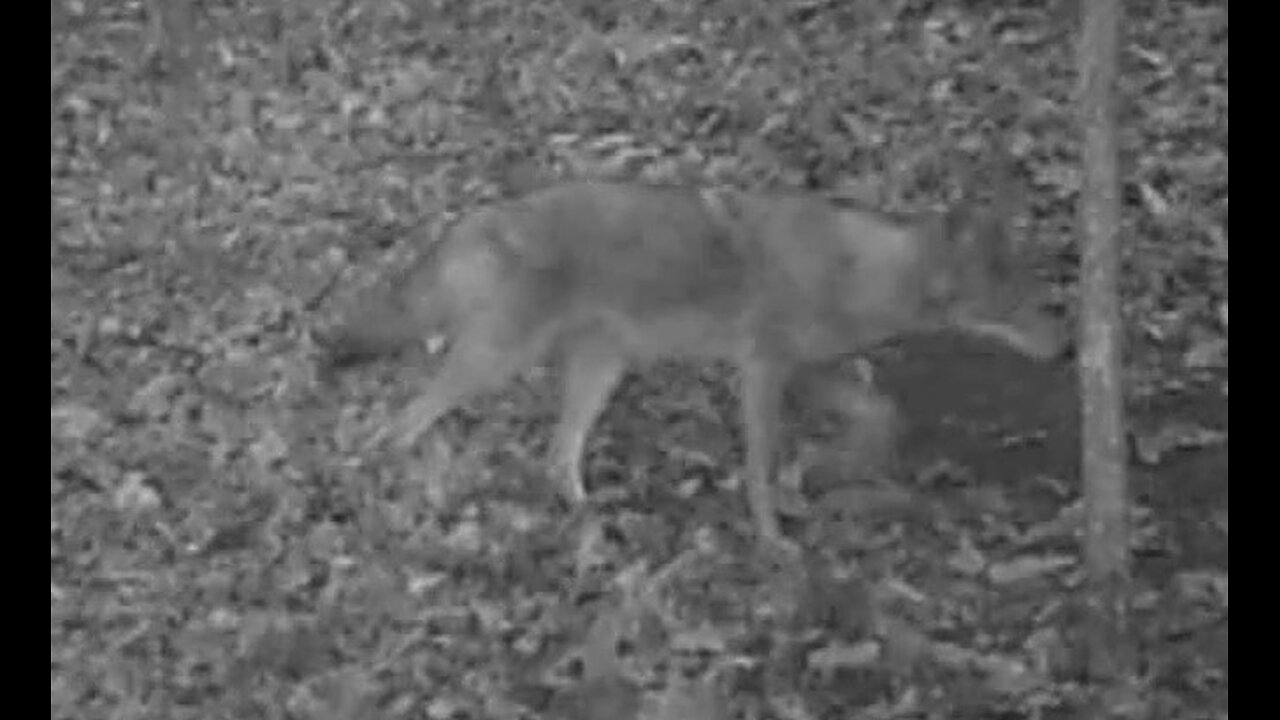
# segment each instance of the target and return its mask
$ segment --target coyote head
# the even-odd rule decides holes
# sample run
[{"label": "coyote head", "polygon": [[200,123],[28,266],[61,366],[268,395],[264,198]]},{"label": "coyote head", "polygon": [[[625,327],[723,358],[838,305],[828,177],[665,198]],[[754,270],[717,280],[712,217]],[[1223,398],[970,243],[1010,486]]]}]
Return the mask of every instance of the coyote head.
[{"label": "coyote head", "polygon": [[1049,307],[1049,285],[1037,277],[1027,256],[1012,245],[1003,214],[998,212],[979,213],[968,207],[959,207],[945,214],[933,229],[933,263],[927,283],[928,300],[941,312],[943,324],[973,335],[992,338],[1031,358],[1052,360],[1066,352],[1071,344],[1066,322]]}]

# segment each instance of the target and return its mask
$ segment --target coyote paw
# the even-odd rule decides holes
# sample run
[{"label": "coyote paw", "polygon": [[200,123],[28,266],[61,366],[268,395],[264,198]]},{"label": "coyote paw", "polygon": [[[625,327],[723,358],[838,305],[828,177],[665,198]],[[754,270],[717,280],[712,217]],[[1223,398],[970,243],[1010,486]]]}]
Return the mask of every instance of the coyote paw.
[{"label": "coyote paw", "polygon": [[587,504],[588,497],[581,482],[577,482],[573,479],[554,473],[550,479],[554,487],[554,494],[563,505],[569,508],[578,508]]},{"label": "coyote paw", "polygon": [[803,554],[803,550],[799,544],[789,539],[782,532],[776,521],[759,523],[756,524],[757,543],[764,556],[786,562],[798,560]]},{"label": "coyote paw", "polygon": [[583,505],[587,500],[587,494],[582,483],[576,480],[562,480],[559,489],[559,493],[567,503],[574,506]]},{"label": "coyote paw", "polygon": [[544,478],[560,502],[569,507],[577,507],[583,505],[587,500],[587,495],[579,467],[574,459],[562,457],[558,455],[549,458],[545,471]]}]

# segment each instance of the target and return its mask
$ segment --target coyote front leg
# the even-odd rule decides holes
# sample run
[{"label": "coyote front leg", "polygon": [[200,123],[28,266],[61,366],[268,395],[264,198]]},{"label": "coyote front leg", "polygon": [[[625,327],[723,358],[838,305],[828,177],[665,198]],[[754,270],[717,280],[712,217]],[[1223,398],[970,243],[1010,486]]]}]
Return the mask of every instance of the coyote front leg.
[{"label": "coyote front leg", "polygon": [[564,499],[575,504],[582,502],[586,496],[582,467],[587,438],[625,370],[625,358],[613,342],[604,337],[583,339],[566,347],[561,368],[562,376],[561,414],[552,445],[551,456],[552,474]]},{"label": "coyote front leg", "polygon": [[777,545],[788,544],[782,535],[775,509],[772,486],[777,465],[777,442],[784,391],[789,369],[784,363],[762,358],[754,358],[740,365],[742,392],[742,406],[747,455],[745,472],[747,499],[761,540]]}]

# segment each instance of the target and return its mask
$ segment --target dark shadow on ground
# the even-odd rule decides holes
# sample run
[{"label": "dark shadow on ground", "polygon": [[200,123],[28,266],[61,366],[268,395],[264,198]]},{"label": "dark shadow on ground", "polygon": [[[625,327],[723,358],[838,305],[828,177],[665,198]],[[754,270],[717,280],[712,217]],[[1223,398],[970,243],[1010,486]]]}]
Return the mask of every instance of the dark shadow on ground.
[{"label": "dark shadow on ground", "polygon": [[[1073,363],[1039,364],[987,344],[954,337],[917,339],[887,351],[877,362],[877,382],[897,399],[908,423],[901,449],[908,466],[919,467],[943,458],[969,468],[982,484],[997,483],[1010,490],[1010,496],[1034,503],[1062,501],[1034,491],[1036,475],[1047,476],[1079,491],[1079,406]],[[1180,557],[1170,559],[1184,567],[1228,567],[1227,538],[1207,521],[1216,512],[1225,512],[1228,505],[1228,453],[1226,443],[1216,447],[1172,453],[1154,468],[1130,463],[1130,476],[1135,499],[1152,508],[1162,523],[1168,523],[1180,548]],[[1226,431],[1228,422],[1228,398],[1210,388],[1147,399],[1129,408],[1131,422],[1140,427],[1187,420]],[[1026,442],[1006,448],[1001,440],[1012,435],[1031,436]]]}]

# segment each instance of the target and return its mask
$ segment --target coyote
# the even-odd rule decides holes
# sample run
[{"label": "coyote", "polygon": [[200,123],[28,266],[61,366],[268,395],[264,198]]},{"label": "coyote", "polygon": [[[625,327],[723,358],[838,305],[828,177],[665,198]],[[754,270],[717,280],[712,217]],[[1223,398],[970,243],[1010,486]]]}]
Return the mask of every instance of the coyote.
[{"label": "coyote", "polygon": [[442,240],[426,247],[412,265],[379,285],[332,330],[317,337],[331,368],[342,368],[389,354],[442,331],[451,338],[441,369],[381,436],[408,450],[442,415],[479,393],[493,389],[547,358],[559,361],[562,410],[550,450],[550,470],[563,497],[574,504],[585,498],[581,459],[587,436],[625,370],[659,358],[719,358],[738,368],[747,451],[745,481],[748,503],[761,540],[783,542],[771,491],[784,389],[801,371],[900,336],[949,328],[994,338],[1028,356],[1048,361],[1067,349],[1066,325],[1045,308],[1046,290],[1008,238],[1005,209],[999,201],[984,211],[970,198],[943,212],[911,218],[851,207],[807,194],[659,186],[602,181],[579,181],[552,186],[481,209],[461,219]]}]

